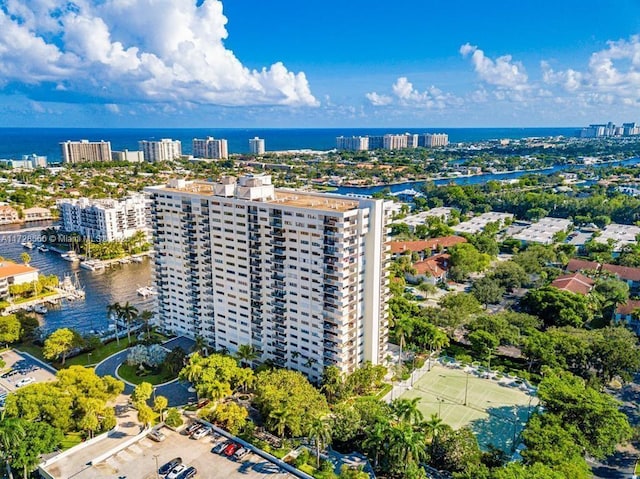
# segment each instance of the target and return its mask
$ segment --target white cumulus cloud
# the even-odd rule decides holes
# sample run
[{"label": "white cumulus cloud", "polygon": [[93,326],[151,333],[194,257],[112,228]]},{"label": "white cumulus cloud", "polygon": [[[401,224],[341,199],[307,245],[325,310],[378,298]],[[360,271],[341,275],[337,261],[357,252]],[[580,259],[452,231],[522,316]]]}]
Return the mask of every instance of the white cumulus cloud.
[{"label": "white cumulus cloud", "polygon": [[4,0],[0,5],[0,86],[10,84],[30,84],[33,92],[38,87],[69,96],[82,95],[107,103],[127,101],[158,102],[176,101],[230,106],[257,105],[318,106],[318,102],[311,92],[304,72],[292,73],[280,61],[258,70],[248,69],[223,43],[228,36],[222,2],[218,0],[205,0],[199,5],[193,0],[31,0]]},{"label": "white cumulus cloud", "polygon": [[521,62],[513,61],[512,55],[504,55],[493,60],[485,55],[484,51],[479,49],[477,46],[466,43],[460,47],[459,52],[465,58],[470,56],[475,72],[479,75],[480,79],[490,85],[502,88],[516,90],[524,90],[529,88],[527,75],[524,67]]},{"label": "white cumulus cloud", "polygon": [[592,54],[586,67],[583,71],[572,69],[561,70],[555,71],[548,62],[542,62],[543,81],[550,85],[558,85],[568,92],[572,92],[587,100],[599,102],[605,104],[611,104],[617,101],[627,105],[640,103],[640,36],[634,35],[627,40],[609,41],[606,48]]},{"label": "white cumulus cloud", "polygon": [[432,86],[423,91],[418,91],[406,77],[399,77],[392,86],[392,95],[379,94],[375,92],[368,93],[364,96],[375,106],[383,106],[393,104],[409,107],[432,109],[443,109],[449,106],[460,104],[461,100],[449,93],[446,93],[434,86]]}]

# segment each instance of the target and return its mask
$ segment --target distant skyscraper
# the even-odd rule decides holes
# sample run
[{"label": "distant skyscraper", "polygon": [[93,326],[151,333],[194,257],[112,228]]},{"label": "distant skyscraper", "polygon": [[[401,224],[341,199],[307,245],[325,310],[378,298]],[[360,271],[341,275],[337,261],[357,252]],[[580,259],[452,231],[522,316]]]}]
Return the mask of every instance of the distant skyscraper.
[{"label": "distant skyscraper", "polygon": [[369,137],[357,136],[347,137],[341,136],[336,138],[337,150],[361,151],[365,151],[369,149]]},{"label": "distant skyscraper", "polygon": [[100,162],[111,162],[111,145],[109,141],[90,142],[87,140],[81,140],[79,141],[68,141],[60,143],[63,163],[67,163]]},{"label": "distant skyscraper", "polygon": [[151,210],[155,252],[155,280],[158,292],[158,316],[163,328],[192,337],[201,336],[215,349],[237,350],[240,345],[250,344],[259,352],[261,361],[270,360],[279,366],[299,370],[317,382],[326,366],[335,365],[343,372],[350,372],[367,361],[377,364],[383,362],[387,354],[388,312],[388,263],[387,224],[390,214],[389,204],[379,199],[358,198],[274,188],[269,175],[251,175],[238,179],[224,176],[219,182],[172,180],[169,185],[145,188],[152,201]]},{"label": "distant skyscraper", "polygon": [[204,139],[193,138],[192,143],[192,155],[197,158],[214,159],[228,159],[228,148],[226,139],[216,139],[212,137],[208,137]]},{"label": "distant skyscraper", "polygon": [[369,150],[381,149],[384,148],[384,137],[382,136],[368,136],[369,148]]},{"label": "distant skyscraper", "polygon": [[258,137],[254,137],[253,139],[249,139],[250,153],[256,155],[260,155],[265,153],[265,140]]},{"label": "distant skyscraper", "polygon": [[152,162],[171,161],[180,158],[182,155],[181,142],[178,140],[166,139],[162,139],[159,141],[151,141],[143,140],[139,142],[139,148],[143,153],[145,161]]},{"label": "distant skyscraper", "polygon": [[418,144],[418,136],[419,135],[415,134],[406,133],[405,135],[407,138],[407,148],[417,148]]}]

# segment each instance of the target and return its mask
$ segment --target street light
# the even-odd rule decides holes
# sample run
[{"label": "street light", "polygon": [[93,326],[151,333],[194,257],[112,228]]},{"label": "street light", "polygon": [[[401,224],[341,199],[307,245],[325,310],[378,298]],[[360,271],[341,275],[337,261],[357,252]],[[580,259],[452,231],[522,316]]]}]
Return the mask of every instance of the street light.
[{"label": "street light", "polygon": [[156,479],[160,479],[159,473],[159,469],[158,460],[159,455],[155,454],[153,456],[155,460],[156,466]]},{"label": "street light", "polygon": [[88,356],[87,363],[88,365],[91,364],[90,359],[92,355],[92,353],[90,352],[86,355]]},{"label": "street light", "polygon": [[468,390],[469,376],[469,372],[467,369],[466,374],[465,389],[464,406],[467,406],[468,402],[467,400],[468,396]]}]

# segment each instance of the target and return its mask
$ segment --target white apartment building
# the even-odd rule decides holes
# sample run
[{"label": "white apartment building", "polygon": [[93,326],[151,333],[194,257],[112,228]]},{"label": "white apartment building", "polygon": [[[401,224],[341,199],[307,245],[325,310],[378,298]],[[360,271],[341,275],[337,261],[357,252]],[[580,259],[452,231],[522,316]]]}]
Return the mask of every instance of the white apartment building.
[{"label": "white apartment building", "polygon": [[81,140],[79,141],[66,141],[60,143],[61,149],[62,163],[100,162],[111,162],[111,144],[107,141],[91,142],[88,140]]},{"label": "white apartment building", "polygon": [[489,223],[498,223],[501,228],[512,221],[514,217],[514,215],[510,213],[488,212],[472,218],[468,221],[462,222],[452,227],[452,228],[456,234],[460,234],[464,233],[475,234],[482,232]]},{"label": "white apartment building", "polygon": [[112,157],[113,161],[122,162],[140,163],[144,162],[144,152],[139,150],[130,150],[126,149],[121,151],[112,151]]},{"label": "white apartment building", "polygon": [[520,241],[524,244],[537,243],[546,245],[553,244],[557,233],[563,232],[567,232],[572,225],[572,221],[567,219],[562,218],[544,217],[537,222],[530,225],[512,236],[512,238]]},{"label": "white apartment building", "polygon": [[419,135],[418,142],[418,146],[430,148],[434,147],[447,146],[449,143],[448,135],[444,133],[437,133],[435,134],[428,133]]},{"label": "white apartment building", "polygon": [[407,148],[408,140],[408,135],[398,135],[386,134],[383,138],[383,148],[388,150],[405,149]]},{"label": "white apartment building", "polygon": [[139,142],[139,148],[143,153],[145,161],[152,162],[171,161],[180,158],[182,154],[181,142],[178,140],[166,139],[162,139],[158,141],[143,140]]},{"label": "white apartment building", "polygon": [[265,153],[265,140],[258,137],[254,137],[253,139],[249,139],[250,153],[256,155],[260,155]]},{"label": "white apartment building", "polygon": [[198,139],[194,138],[192,141],[192,153],[195,158],[218,159],[228,159],[228,147],[226,139],[216,139],[212,137],[208,137],[205,139]]},{"label": "white apartment building", "polygon": [[269,359],[280,366],[301,371],[313,380],[319,380],[325,366],[335,365],[345,372],[352,371],[364,362],[381,363],[387,354],[388,316],[386,305],[388,293],[387,263],[389,259],[387,239],[388,204],[381,200],[287,190],[274,188],[267,174],[239,178],[224,177],[218,182],[173,180],[166,186],[147,187],[144,192],[150,194],[155,256],[155,281],[158,292],[160,324],[173,332],[193,337],[201,334],[213,348],[236,351],[241,344],[250,344],[260,351],[262,361]]},{"label": "white apartment building", "polygon": [[348,137],[340,136],[336,138],[336,144],[337,150],[358,151],[367,151],[369,148],[369,137],[356,136]]},{"label": "white apartment building", "polygon": [[120,200],[108,199],[92,199],[84,198],[59,200],[57,204],[60,214],[62,230],[68,232],[77,232],[82,236],[98,242],[121,240],[131,237],[138,231],[147,231],[147,211],[148,203],[144,194],[133,194]]}]

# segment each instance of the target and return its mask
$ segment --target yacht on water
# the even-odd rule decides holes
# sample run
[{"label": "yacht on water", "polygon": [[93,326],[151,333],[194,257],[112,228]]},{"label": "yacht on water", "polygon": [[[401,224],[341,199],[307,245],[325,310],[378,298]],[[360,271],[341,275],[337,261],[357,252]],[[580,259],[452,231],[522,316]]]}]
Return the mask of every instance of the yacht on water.
[{"label": "yacht on water", "polygon": [[34,244],[30,241],[25,242],[21,243],[21,246],[28,249],[32,249],[34,248]]},{"label": "yacht on water", "polygon": [[91,271],[102,270],[106,267],[105,266],[103,262],[99,260],[96,260],[88,259],[86,260],[85,260],[80,263],[80,267]]},{"label": "yacht on water", "polygon": [[144,287],[140,287],[136,290],[138,295],[145,297],[155,295],[157,294],[157,292],[153,286],[142,286]]},{"label": "yacht on water", "polygon": [[49,248],[44,245],[40,245],[37,249],[39,250],[37,251],[44,253],[49,251]]},{"label": "yacht on water", "polygon": [[80,260],[80,259],[76,252],[72,250],[69,251],[60,255],[62,259],[67,260],[65,261],[76,262]]},{"label": "yacht on water", "polygon": [[33,307],[33,311],[39,314],[45,314],[48,312],[47,308],[43,305],[42,304],[38,304]]}]

